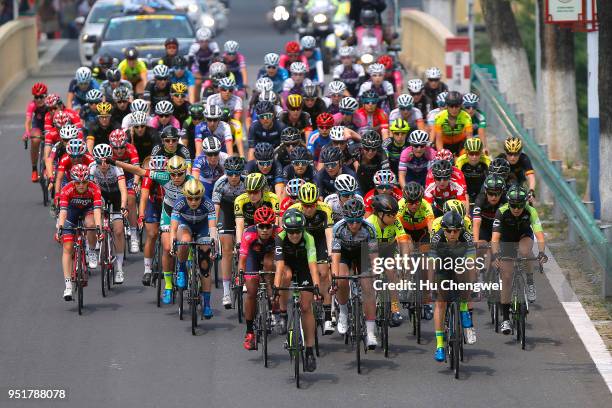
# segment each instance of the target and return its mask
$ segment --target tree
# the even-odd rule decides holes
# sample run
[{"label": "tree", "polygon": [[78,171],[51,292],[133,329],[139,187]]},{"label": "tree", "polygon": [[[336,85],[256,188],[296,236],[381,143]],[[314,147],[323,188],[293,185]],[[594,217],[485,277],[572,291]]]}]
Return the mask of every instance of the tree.
[{"label": "tree", "polygon": [[607,0],[597,0],[597,8],[599,23],[599,50],[598,73],[599,88],[598,92],[599,98],[600,130],[600,176],[601,216],[601,220],[612,221],[612,174],[612,9]]},{"label": "tree", "polygon": [[538,126],[536,130],[539,141],[548,145],[549,152],[551,159],[561,160],[570,165],[580,161],[580,147],[576,94],[576,80],[574,56],[574,34],[571,29],[552,24],[544,24],[544,0],[538,0],[540,26],[541,54],[541,71],[542,105],[538,107],[537,113],[539,117],[537,119]]},{"label": "tree", "polygon": [[529,128],[535,128],[535,120],[534,116],[536,95],[530,71],[527,57],[509,0],[481,0],[481,6],[487,30],[491,43],[491,54],[496,67],[500,92],[506,94],[508,102],[516,104],[518,111],[524,114],[524,127]]}]

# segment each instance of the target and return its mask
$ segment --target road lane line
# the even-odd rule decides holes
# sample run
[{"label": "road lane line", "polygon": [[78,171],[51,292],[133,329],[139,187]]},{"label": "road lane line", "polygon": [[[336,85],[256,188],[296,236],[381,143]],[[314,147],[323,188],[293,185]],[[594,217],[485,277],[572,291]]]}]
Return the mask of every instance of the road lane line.
[{"label": "road lane line", "polygon": [[68,39],[60,39],[58,40],[51,40],[47,42],[48,45],[47,50],[42,56],[39,61],[39,66],[42,67],[47,64],[51,63],[56,56],[61,50],[68,42]]}]

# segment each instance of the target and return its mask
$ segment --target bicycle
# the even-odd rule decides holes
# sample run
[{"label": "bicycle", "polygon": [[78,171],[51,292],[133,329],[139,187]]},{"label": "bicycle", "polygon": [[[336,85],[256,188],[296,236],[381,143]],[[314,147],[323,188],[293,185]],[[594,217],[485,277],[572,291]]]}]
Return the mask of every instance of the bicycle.
[{"label": "bicycle", "polygon": [[385,272],[379,276],[384,286],[384,289],[376,291],[376,318],[377,328],[381,338],[381,343],[385,357],[388,357],[389,347],[389,324],[391,317],[390,295],[389,290],[386,285],[387,281]]},{"label": "bicycle", "polygon": [[241,325],[243,314],[243,293],[244,281],[237,266],[237,262],[238,258],[237,250],[235,247],[233,260],[232,264],[231,283],[232,307],[233,308],[237,309],[238,321]]},{"label": "bicycle", "polygon": [[43,196],[43,204],[46,208],[49,204],[49,198],[48,181],[46,172],[46,168],[44,158],[44,144],[41,143],[38,154],[38,160],[37,169],[39,176],[39,183],[41,187]]},{"label": "bicycle", "polygon": [[74,293],[75,291],[78,305],[77,310],[79,315],[82,315],[83,303],[83,288],[87,286],[88,280],[88,271],[85,250],[86,233],[90,231],[97,231],[97,228],[85,227],[84,228],[80,221],[75,229],[74,240],[74,244],[73,265],[71,279],[75,284],[73,287],[73,299],[75,298]]},{"label": "bicycle", "polygon": [[256,341],[256,349],[258,348],[258,344],[262,344],[262,356],[264,367],[268,367],[268,335],[271,334],[271,301],[268,295],[268,286],[265,277],[268,276],[274,276],[275,272],[260,271],[256,272],[243,272],[241,269],[240,274],[242,276],[259,276],[259,284],[256,296],[256,313],[254,321],[254,325]]},{"label": "bicycle", "polygon": [[445,349],[445,361],[449,361],[449,368],[454,371],[455,378],[459,379],[459,371],[460,361],[463,362],[463,348],[464,336],[460,313],[460,297],[458,291],[448,291],[444,325],[444,335],[446,340]]},{"label": "bicycle", "polygon": [[161,294],[162,286],[165,282],[163,278],[162,271],[162,265],[161,258],[163,250],[162,249],[161,236],[158,232],[154,248],[154,256],[152,262],[152,280],[151,285],[155,287],[156,297],[156,304],[159,309],[161,306]]},{"label": "bicycle", "polygon": [[111,290],[111,283],[114,284],[114,263],[115,259],[114,248],[114,235],[111,227],[111,223],[110,219],[113,214],[106,205],[104,209],[103,230],[103,239],[100,245],[99,258],[99,262],[101,273],[101,288],[103,297],[106,297],[108,292]]}]

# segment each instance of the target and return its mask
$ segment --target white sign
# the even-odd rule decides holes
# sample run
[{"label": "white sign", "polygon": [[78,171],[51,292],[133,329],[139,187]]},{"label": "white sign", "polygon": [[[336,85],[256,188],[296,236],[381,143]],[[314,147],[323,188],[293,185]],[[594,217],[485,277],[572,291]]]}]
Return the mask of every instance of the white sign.
[{"label": "white sign", "polygon": [[547,19],[550,18],[549,22],[553,23],[557,22],[572,21],[577,21],[584,17],[583,0],[546,0],[547,4]]}]

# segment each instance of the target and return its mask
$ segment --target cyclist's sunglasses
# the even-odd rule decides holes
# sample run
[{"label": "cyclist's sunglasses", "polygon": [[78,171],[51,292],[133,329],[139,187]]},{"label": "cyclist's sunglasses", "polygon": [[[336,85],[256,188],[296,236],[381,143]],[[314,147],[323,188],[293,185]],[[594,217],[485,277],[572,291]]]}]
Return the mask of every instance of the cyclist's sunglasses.
[{"label": "cyclist's sunglasses", "polygon": [[300,230],[285,230],[287,234],[292,235],[297,235],[302,233],[304,231]]},{"label": "cyclist's sunglasses", "polygon": [[257,164],[262,167],[265,167],[272,166],[273,161],[271,160],[267,160],[263,161],[257,161]]},{"label": "cyclist's sunglasses", "polygon": [[339,112],[344,115],[350,115],[354,114],[354,111],[350,110],[344,110],[340,109]]},{"label": "cyclist's sunglasses", "polygon": [[167,118],[171,116],[170,114],[158,114],[157,116],[161,118]]},{"label": "cyclist's sunglasses", "polygon": [[526,204],[527,203],[511,203],[509,204],[510,208],[515,209],[521,209],[525,208]]},{"label": "cyclist's sunglasses", "polygon": [[268,230],[272,228],[272,224],[265,224],[261,223],[263,224],[257,224],[257,229],[264,230]]},{"label": "cyclist's sunglasses", "polygon": [[226,170],[225,174],[226,173],[229,176],[238,176],[242,173],[240,171]]},{"label": "cyclist's sunglasses", "polygon": [[363,218],[361,217],[356,218],[348,217],[346,218],[345,218],[348,224],[352,224],[361,223],[363,220]]},{"label": "cyclist's sunglasses", "polygon": [[392,186],[390,185],[378,185],[377,184],[376,189],[385,190],[391,190],[392,188]]},{"label": "cyclist's sunglasses", "polygon": [[335,161],[336,162],[324,163],[324,167],[328,169],[332,169],[337,167],[339,166],[339,162]]},{"label": "cyclist's sunglasses", "polygon": [[273,118],[273,114],[271,113],[263,113],[258,115],[258,119],[261,119],[268,120]]},{"label": "cyclist's sunglasses", "polygon": [[311,163],[310,162],[309,160],[294,160],[293,162],[292,160],[292,165],[297,166],[307,166]]},{"label": "cyclist's sunglasses", "polygon": [[172,96],[175,97],[180,98],[184,98],[188,95],[185,93],[173,93]]},{"label": "cyclist's sunglasses", "polygon": [[413,105],[411,105],[409,106],[401,107],[399,108],[401,112],[402,111],[408,111],[412,109],[413,107]]},{"label": "cyclist's sunglasses", "polygon": [[424,144],[411,144],[411,146],[412,146],[414,150],[415,149],[425,148],[427,146]]},{"label": "cyclist's sunglasses", "polygon": [[47,95],[36,95],[38,96],[34,96],[34,99],[42,100],[46,98]]},{"label": "cyclist's sunglasses", "polygon": [[269,69],[276,69],[279,68],[275,65],[266,65],[266,68]]},{"label": "cyclist's sunglasses", "polygon": [[208,157],[214,157],[219,155],[219,152],[209,152],[204,154]]},{"label": "cyclist's sunglasses", "polygon": [[444,228],[444,231],[450,234],[451,233],[457,233],[462,229],[456,228]]},{"label": "cyclist's sunglasses", "polygon": [[458,108],[462,106],[459,104],[448,104],[447,107],[450,108]]},{"label": "cyclist's sunglasses", "polygon": [[486,195],[489,196],[494,197],[498,197],[502,195],[502,193],[501,192],[493,191],[486,191]]},{"label": "cyclist's sunglasses", "polygon": [[165,143],[177,143],[178,141],[178,139],[176,138],[164,138],[163,141]]},{"label": "cyclist's sunglasses", "polygon": [[437,181],[441,181],[450,180],[450,176],[448,177],[434,177],[434,180]]},{"label": "cyclist's sunglasses", "polygon": [[341,191],[343,192],[339,192],[339,195],[342,197],[351,197],[355,195],[355,193],[353,192]]},{"label": "cyclist's sunglasses", "polygon": [[146,128],[146,125],[134,125],[133,128],[137,129],[141,129]]},{"label": "cyclist's sunglasses", "polygon": [[170,172],[170,177],[181,177],[185,176],[186,172],[182,171],[184,172]]}]

